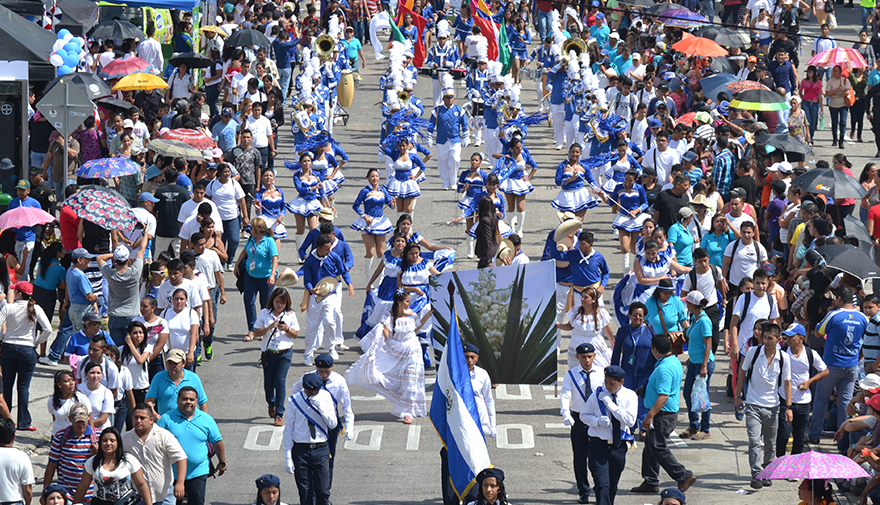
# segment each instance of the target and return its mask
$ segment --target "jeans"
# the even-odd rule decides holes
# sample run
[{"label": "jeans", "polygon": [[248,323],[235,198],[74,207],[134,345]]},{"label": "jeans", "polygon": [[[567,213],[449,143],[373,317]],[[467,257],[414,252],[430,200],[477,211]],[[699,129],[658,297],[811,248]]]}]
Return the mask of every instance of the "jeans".
[{"label": "jeans", "polygon": [[211,116],[212,118],[220,113],[217,106],[217,102],[220,96],[219,83],[210,86],[206,86],[206,103],[208,104]]},{"label": "jeans", "polygon": [[122,433],[124,431],[126,418],[128,414],[128,404],[125,395],[123,395],[123,399],[121,401],[115,402],[116,411],[113,415],[113,426]]},{"label": "jeans", "polygon": [[824,379],[818,382],[815,392],[812,420],[809,429],[809,437],[813,439],[820,438],[828,402],[835,387],[837,388],[838,408],[838,418],[834,426],[835,431],[847,418],[846,407],[852,399],[854,383],[857,377],[858,367],[835,367],[829,366],[829,375]]},{"label": "jeans", "polygon": [[[753,480],[760,473],[764,465],[768,464],[774,459],[779,411],[780,406],[769,408],[747,403],[744,409],[747,433],[749,441],[749,463]],[[763,435],[763,461],[760,453],[762,449],[761,441]]]},{"label": "jeans", "polygon": [[[206,488],[207,474],[201,476],[184,480],[185,494],[188,505],[205,505],[205,492]],[[171,495],[173,498],[173,489]]]},{"label": "jeans", "polygon": [[806,101],[806,100],[802,102],[802,108],[805,113],[807,123],[809,127],[810,135],[810,139],[813,140],[818,124],[820,105],[818,101],[814,102]]},{"label": "jeans", "polygon": [[538,8],[536,18],[537,30],[539,33],[539,39],[543,41],[543,40],[550,31],[550,11],[543,11]]},{"label": "jeans", "polygon": [[256,299],[259,292],[260,304],[261,309],[265,307],[271,294],[272,288],[268,283],[268,278],[258,278],[252,277],[244,268],[240,271],[244,277],[244,288],[243,297],[245,306],[248,331],[254,331],[254,326],[257,315]]},{"label": "jeans", "polygon": [[252,184],[241,184],[242,189],[245,194],[245,205],[248,219],[252,218],[251,217],[251,210],[254,206],[254,196],[256,192],[256,185]]},{"label": "jeans", "polygon": [[49,359],[56,362],[60,360],[67,346],[69,340],[71,336],[82,328],[82,316],[92,308],[92,304],[71,304],[68,311],[61,322],[59,329],[49,351]]},{"label": "jeans", "polygon": [[643,450],[641,471],[644,483],[649,486],[659,487],[659,471],[661,467],[677,482],[681,482],[690,478],[693,474],[680,463],[671,452],[667,442],[669,437],[675,429],[678,413],[661,411],[653,420],[652,427],[648,430]]},{"label": "jeans", "polygon": [[[831,120],[832,126],[831,131],[833,140],[839,138],[839,142],[843,140],[846,130],[846,121],[849,108],[845,107],[835,108],[829,107],[831,115]],[[837,135],[839,130],[839,136]]]},{"label": "jeans", "polygon": [[793,435],[793,440],[791,454],[800,454],[804,452],[806,433],[807,426],[809,422],[810,412],[810,403],[804,404],[792,404],[793,420],[791,423],[785,422],[785,409],[780,409],[779,416],[779,424],[776,442],[776,457],[785,456],[787,443],[790,435]]},{"label": "jeans", "polygon": [[[217,320],[217,314],[220,296],[220,290],[218,286],[209,290],[210,295],[212,300],[212,310],[215,324]],[[208,335],[203,336],[202,340],[206,348],[211,346],[213,342],[213,338],[215,330],[216,324],[211,326],[210,331]]]},{"label": "jeans", "polygon": [[[269,155],[269,150],[268,146],[262,147],[257,148],[260,154],[261,158],[261,162],[260,166],[261,172],[266,169],[268,165]],[[250,204],[247,206],[250,207]]]},{"label": "jeans", "polygon": [[22,429],[32,426],[32,420],[28,409],[29,401],[29,389],[37,361],[36,349],[30,346],[2,343],[2,356],[0,356],[0,368],[3,374],[3,395],[6,403],[11,410],[13,403],[13,385],[17,390],[18,407],[17,418],[17,428]]},{"label": "jeans", "polygon": [[862,29],[868,31],[869,34],[871,32],[868,29],[867,24],[867,20],[871,13],[873,9],[865,7],[861,7],[861,13]]},{"label": "jeans", "polygon": [[128,325],[132,322],[132,317],[109,316],[108,325],[108,331],[116,346],[120,347],[125,345],[125,338],[127,334]]},{"label": "jeans", "polygon": [[284,351],[276,353],[267,351],[265,354],[265,360],[263,363],[263,374],[265,398],[267,403],[270,407],[274,406],[276,410],[275,418],[283,418],[285,412],[286,392],[286,378],[291,365],[293,350],[290,348]]},{"label": "jeans", "polygon": [[291,454],[294,466],[294,475],[301,504],[328,505],[330,494],[330,480],[329,467],[330,451],[327,445],[311,449],[308,444],[294,443]]},{"label": "jeans", "polygon": [[280,89],[282,96],[281,102],[282,106],[286,106],[286,98],[288,94],[292,69],[289,64],[286,68],[279,68],[279,78],[278,80]]},{"label": "jeans", "polygon": [[[702,364],[688,361],[687,370],[683,392],[688,410],[689,428],[708,433],[710,420],[711,409],[705,412],[700,413],[691,411],[692,403],[691,398],[694,382],[699,375]],[[715,369],[716,362],[712,359],[707,365],[707,384],[708,384]]]},{"label": "jeans", "polygon": [[864,119],[867,103],[868,105],[868,98],[859,98],[850,109],[850,129],[854,132],[853,139],[861,138],[864,124]]},{"label": "jeans", "polygon": [[714,7],[714,0],[701,0],[701,6],[702,10],[701,14],[706,17],[710,21],[714,21],[715,14]]},{"label": "jeans", "polygon": [[235,217],[235,218],[223,221],[223,239],[227,251],[229,264],[234,264],[236,260],[236,253],[240,240],[241,224],[240,217]]},{"label": "jeans", "polygon": [[[29,158],[30,166],[42,167],[44,161],[48,153],[42,153],[30,151]],[[51,186],[53,166],[50,164],[47,170],[48,180]]]}]

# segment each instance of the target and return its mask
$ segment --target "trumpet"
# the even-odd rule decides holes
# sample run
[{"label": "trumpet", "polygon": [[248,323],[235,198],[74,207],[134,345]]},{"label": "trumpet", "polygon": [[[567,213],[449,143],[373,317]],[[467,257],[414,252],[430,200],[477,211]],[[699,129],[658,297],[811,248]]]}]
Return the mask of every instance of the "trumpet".
[{"label": "trumpet", "polygon": [[328,61],[332,59],[332,54],[336,46],[335,40],[331,35],[323,34],[316,38],[313,43],[313,48],[317,56],[323,61]]},{"label": "trumpet", "polygon": [[562,45],[563,61],[568,62],[570,58],[569,53],[573,50],[575,53],[575,58],[579,57],[581,53],[586,53],[588,49],[584,39],[573,37],[566,40]]}]

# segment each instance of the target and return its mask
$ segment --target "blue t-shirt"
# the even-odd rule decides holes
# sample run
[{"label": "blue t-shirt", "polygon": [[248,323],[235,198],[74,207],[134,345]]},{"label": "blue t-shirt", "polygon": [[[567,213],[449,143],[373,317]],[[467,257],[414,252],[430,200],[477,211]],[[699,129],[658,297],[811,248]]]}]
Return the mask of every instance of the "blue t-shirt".
[{"label": "blue t-shirt", "polygon": [[66,274],[66,280],[69,297],[71,304],[84,305],[90,303],[84,295],[93,293],[92,287],[91,283],[83,271],[78,268],[70,267]]},{"label": "blue t-shirt", "polygon": [[684,266],[691,266],[693,263],[693,249],[694,239],[688,230],[679,222],[673,225],[669,230],[667,240],[674,246],[678,263]]},{"label": "blue t-shirt", "polygon": [[60,265],[57,259],[52,259],[44,277],[41,272],[38,272],[34,280],[34,285],[48,290],[55,290],[60,282],[66,279],[66,269]]},{"label": "blue t-shirt", "polygon": [[272,270],[272,258],[279,256],[276,243],[274,239],[266,236],[257,244],[251,237],[246,244],[245,248],[247,255],[246,263],[249,275],[258,279],[264,279],[270,277]]},{"label": "blue t-shirt", "polygon": [[[171,432],[180,443],[187,457],[187,480],[209,474],[209,463],[207,442],[214,444],[222,440],[217,424],[211,416],[197,408],[191,419],[186,419],[179,409],[175,408],[162,416],[157,424]],[[173,468],[176,477],[176,464]]]},{"label": "blue t-shirt", "polygon": [[236,145],[236,124],[233,120],[226,124],[219,122],[212,127],[212,135],[218,146],[224,153],[232,150]]},{"label": "blue t-shirt", "polygon": [[653,407],[659,395],[667,395],[668,397],[664,405],[661,410],[664,412],[679,412],[679,393],[681,388],[682,374],[682,368],[681,363],[676,356],[671,355],[661,359],[657,362],[646,387],[644,401],[644,406],[648,409]]},{"label": "blue t-shirt", "polygon": [[710,264],[721,268],[723,263],[724,252],[728,244],[735,240],[734,236],[732,232],[727,232],[718,236],[714,233],[708,233],[704,235],[701,241],[701,246],[709,252]]},{"label": "blue t-shirt", "polygon": [[145,398],[154,398],[156,401],[156,407],[157,411],[160,415],[177,410],[177,399],[179,390],[186,386],[190,386],[196,389],[199,405],[203,405],[207,400],[200,377],[194,372],[185,369],[180,384],[175,384],[170,378],[167,371],[163,371],[154,376],[147,392]]},{"label": "blue t-shirt", "polygon": [[[18,198],[14,198],[9,202],[8,209],[9,210],[20,207],[28,207],[41,209],[41,206],[37,200],[29,196],[22,200]],[[17,229],[16,232],[16,242],[33,242],[36,238],[34,226],[25,226]]]},{"label": "blue t-shirt", "polygon": [[190,178],[183,174],[179,174],[177,179],[176,184],[186,189],[191,197],[193,192],[193,184]]},{"label": "blue t-shirt", "polygon": [[686,321],[686,309],[680,298],[674,295],[664,304],[659,304],[659,299],[654,295],[645,304],[647,308],[646,323],[650,324],[655,334],[663,333],[663,326],[661,322],[658,309],[658,305],[662,308],[664,320],[666,328],[666,332],[680,331],[680,324]]},{"label": "blue t-shirt", "polygon": [[823,360],[830,367],[848,368],[858,366],[858,358],[863,336],[868,324],[868,318],[861,312],[854,309],[844,309],[840,308],[829,313],[817,326],[818,333],[825,336],[826,342],[823,356]]},{"label": "blue t-shirt", "polygon": [[[700,316],[691,323],[690,327],[686,330],[686,334],[688,345],[688,354],[690,362],[696,364],[702,364],[705,352],[705,343],[704,338],[713,336],[712,322],[705,312],[701,312]],[[715,355],[710,352],[709,357],[709,361],[715,361]]]},{"label": "blue t-shirt", "polygon": [[346,40],[342,43],[344,43],[346,47],[346,54],[349,59],[354,60],[356,64],[359,57],[358,51],[362,49],[362,45],[360,41],[356,38],[352,38],[351,40]]}]

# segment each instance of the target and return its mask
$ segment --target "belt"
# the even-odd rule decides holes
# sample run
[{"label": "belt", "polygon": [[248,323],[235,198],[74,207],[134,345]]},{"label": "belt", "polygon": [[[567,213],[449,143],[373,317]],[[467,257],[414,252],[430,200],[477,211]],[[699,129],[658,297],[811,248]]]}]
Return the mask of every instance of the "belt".
[{"label": "belt", "polygon": [[573,286],[573,284],[569,282],[558,282],[557,284],[564,286],[571,287]]},{"label": "belt", "polygon": [[327,446],[329,442],[325,441],[324,442],[314,443],[293,443],[296,445],[305,446],[309,449],[315,449]]}]

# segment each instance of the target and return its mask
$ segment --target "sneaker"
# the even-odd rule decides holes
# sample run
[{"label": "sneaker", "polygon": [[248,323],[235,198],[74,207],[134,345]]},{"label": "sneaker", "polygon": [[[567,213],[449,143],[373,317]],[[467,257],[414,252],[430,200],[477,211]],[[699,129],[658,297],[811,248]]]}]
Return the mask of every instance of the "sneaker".
[{"label": "sneaker", "polygon": [[563,146],[561,145],[556,145],[555,150],[562,150]]},{"label": "sneaker", "polygon": [[37,359],[40,364],[51,366],[57,366],[59,363],[56,361],[51,360],[48,356],[44,356]]},{"label": "sneaker", "polygon": [[213,359],[213,354],[212,345],[209,345],[205,347],[205,357],[209,360]]},{"label": "sneaker", "polygon": [[703,432],[701,431],[690,437],[691,440],[697,440],[695,441],[704,440],[710,438],[711,436],[709,432]]},{"label": "sneaker", "polygon": [[687,439],[690,438],[698,433],[698,430],[692,427],[688,427],[687,429],[679,434],[679,438],[683,439]]},{"label": "sneaker", "polygon": [[227,271],[232,272],[234,271],[234,264],[231,263],[227,265]]},{"label": "sneaker", "polygon": [[750,487],[756,490],[760,490],[763,486],[761,481],[757,479],[752,479],[750,483]]},{"label": "sneaker", "polygon": [[202,356],[200,355],[198,356],[197,356],[195,361],[196,361],[197,366],[201,366],[202,362]]},{"label": "sneaker", "polygon": [[330,355],[334,361],[334,362],[338,361],[339,357],[337,350],[335,348],[330,350]]},{"label": "sneaker", "polygon": [[314,366],[313,365],[313,358],[311,357],[308,357],[304,358],[304,365],[308,367]]},{"label": "sneaker", "polygon": [[339,344],[336,346],[336,350],[339,352],[345,352],[350,350],[351,349],[347,346],[343,344]]}]

